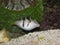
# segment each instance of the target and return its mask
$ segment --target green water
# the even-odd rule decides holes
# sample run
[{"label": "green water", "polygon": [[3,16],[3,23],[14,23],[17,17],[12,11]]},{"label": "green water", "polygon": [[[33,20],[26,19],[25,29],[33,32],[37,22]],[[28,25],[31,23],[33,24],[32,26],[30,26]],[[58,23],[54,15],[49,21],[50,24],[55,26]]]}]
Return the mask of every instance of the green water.
[{"label": "green water", "polygon": [[[17,29],[19,28],[17,27],[12,26],[16,20],[18,20],[22,18],[23,17],[30,16],[37,20],[38,21],[42,20],[41,19],[41,16],[43,12],[43,5],[42,7],[43,3],[42,5],[42,0],[38,0],[38,4],[37,2],[36,6],[33,6],[28,8],[21,11],[16,11],[5,9],[4,6],[0,6],[0,29],[5,28],[12,32],[17,32],[21,31],[21,29]],[[22,33],[24,32],[19,32]]]}]

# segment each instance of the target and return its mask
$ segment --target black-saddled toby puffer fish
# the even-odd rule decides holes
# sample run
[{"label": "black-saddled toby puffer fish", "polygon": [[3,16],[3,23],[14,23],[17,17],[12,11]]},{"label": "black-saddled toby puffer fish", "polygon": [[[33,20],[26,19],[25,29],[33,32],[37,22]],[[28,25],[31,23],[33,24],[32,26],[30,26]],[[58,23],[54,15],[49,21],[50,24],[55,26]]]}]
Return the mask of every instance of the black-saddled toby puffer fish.
[{"label": "black-saddled toby puffer fish", "polygon": [[21,20],[15,22],[16,25],[23,29],[27,31],[33,30],[35,28],[40,27],[40,24],[35,20],[30,19],[32,20],[30,20],[26,18],[24,19],[26,20],[21,19]]}]

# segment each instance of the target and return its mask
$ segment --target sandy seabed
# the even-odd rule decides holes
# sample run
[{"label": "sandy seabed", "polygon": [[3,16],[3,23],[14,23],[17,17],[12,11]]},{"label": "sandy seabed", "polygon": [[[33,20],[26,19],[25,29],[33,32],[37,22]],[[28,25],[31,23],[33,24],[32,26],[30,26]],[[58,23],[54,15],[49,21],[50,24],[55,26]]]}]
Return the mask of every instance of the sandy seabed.
[{"label": "sandy seabed", "polygon": [[9,42],[3,43],[0,44],[1,45],[60,45],[60,29],[53,29],[55,30],[50,30],[37,32],[30,33],[20,37],[13,39],[12,38]]}]

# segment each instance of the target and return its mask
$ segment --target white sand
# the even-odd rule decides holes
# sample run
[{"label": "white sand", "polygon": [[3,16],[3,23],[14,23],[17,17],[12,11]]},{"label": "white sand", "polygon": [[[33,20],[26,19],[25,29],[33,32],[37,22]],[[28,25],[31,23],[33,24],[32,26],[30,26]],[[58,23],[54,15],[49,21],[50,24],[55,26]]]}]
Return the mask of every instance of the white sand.
[{"label": "white sand", "polygon": [[21,37],[19,37],[15,39],[11,39],[11,41],[5,43],[1,43],[0,45],[60,45],[60,29],[56,29],[54,30],[50,30],[38,32],[35,32],[27,34]]}]

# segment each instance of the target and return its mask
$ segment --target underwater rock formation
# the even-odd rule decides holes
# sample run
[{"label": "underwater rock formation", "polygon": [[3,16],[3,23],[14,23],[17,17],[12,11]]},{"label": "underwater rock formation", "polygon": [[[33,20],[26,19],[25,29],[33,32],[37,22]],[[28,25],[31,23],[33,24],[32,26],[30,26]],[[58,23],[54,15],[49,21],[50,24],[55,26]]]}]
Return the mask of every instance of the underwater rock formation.
[{"label": "underwater rock formation", "polygon": [[0,1],[2,5],[2,1],[5,7],[6,8],[10,10],[18,10],[16,11],[20,10],[19,11],[29,7],[33,5],[36,5],[34,4],[38,1],[36,0],[2,0],[4,1],[0,0]]},{"label": "underwater rock formation", "polygon": [[10,38],[7,31],[5,30],[7,29],[2,29],[0,32],[0,43],[6,42],[10,41]]}]

